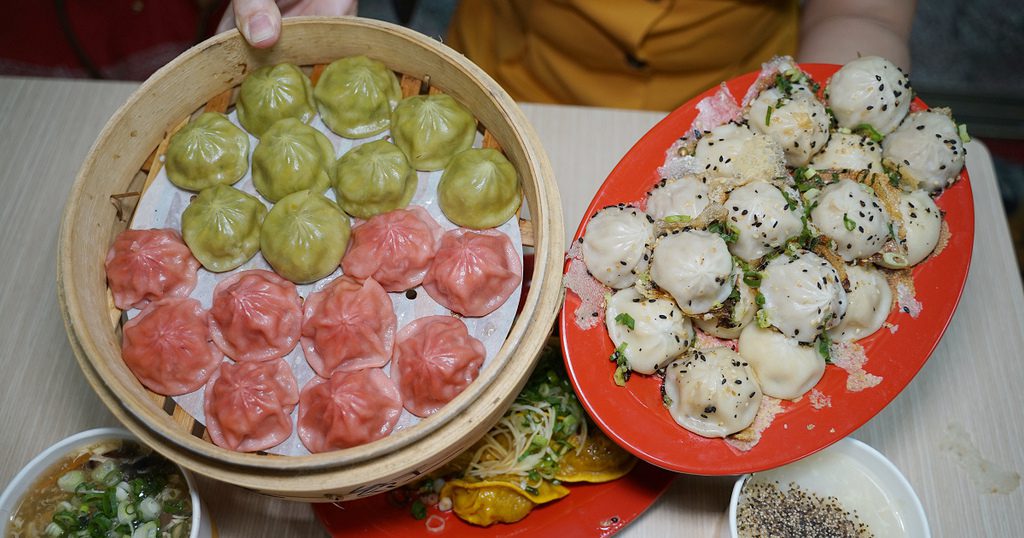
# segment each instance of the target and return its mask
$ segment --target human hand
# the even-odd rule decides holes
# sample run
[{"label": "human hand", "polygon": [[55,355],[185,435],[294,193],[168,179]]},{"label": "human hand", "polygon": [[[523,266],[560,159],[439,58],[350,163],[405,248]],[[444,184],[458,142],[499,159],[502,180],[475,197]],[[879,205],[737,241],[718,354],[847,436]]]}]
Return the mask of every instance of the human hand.
[{"label": "human hand", "polygon": [[245,39],[255,48],[267,48],[275,44],[280,37],[282,16],[316,15],[331,16],[356,15],[357,0],[277,0],[233,0],[230,7],[225,13],[218,27],[218,32],[222,32],[237,26]]}]

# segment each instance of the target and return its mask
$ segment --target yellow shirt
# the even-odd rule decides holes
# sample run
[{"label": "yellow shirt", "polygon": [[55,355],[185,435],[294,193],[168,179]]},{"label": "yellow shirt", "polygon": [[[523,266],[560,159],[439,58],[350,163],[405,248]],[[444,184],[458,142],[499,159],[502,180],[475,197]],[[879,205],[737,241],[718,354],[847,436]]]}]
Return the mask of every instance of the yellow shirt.
[{"label": "yellow shirt", "polygon": [[795,54],[798,34],[798,0],[461,0],[453,18],[447,42],[484,69],[516,99],[525,101],[660,110],[671,110],[698,93],[734,76],[759,69],[761,63],[778,54]]}]

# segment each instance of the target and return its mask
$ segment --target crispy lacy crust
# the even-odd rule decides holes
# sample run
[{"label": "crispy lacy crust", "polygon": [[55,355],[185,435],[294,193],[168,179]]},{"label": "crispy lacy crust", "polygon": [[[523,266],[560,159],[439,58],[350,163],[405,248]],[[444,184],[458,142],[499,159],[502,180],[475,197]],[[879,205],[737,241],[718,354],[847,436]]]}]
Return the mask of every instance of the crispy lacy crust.
[{"label": "crispy lacy crust", "polygon": [[580,241],[574,241],[565,257],[569,262],[569,268],[563,279],[563,284],[580,298],[581,303],[574,313],[574,321],[580,329],[587,330],[604,323],[605,299],[608,289],[588,272],[582,258],[582,249]]},{"label": "crispy lacy crust", "polygon": [[831,397],[826,395],[822,392],[815,388],[810,391],[808,398],[810,404],[814,409],[819,410],[828,407],[832,407]]},{"label": "crispy lacy crust", "polygon": [[[886,211],[890,216],[893,222],[903,222],[903,218],[900,209],[900,195],[902,191],[900,188],[891,184],[887,175],[878,173],[873,173],[866,171],[862,171],[854,175],[853,179],[872,188],[882,204]],[[905,241],[906,237],[905,229],[900,225],[896,231],[898,236],[901,241]]]},{"label": "crispy lacy crust", "polygon": [[745,452],[750,450],[759,442],[763,432],[771,425],[777,415],[784,410],[781,404],[781,400],[767,396],[763,396],[762,401],[752,424],[747,428],[743,430],[725,438],[725,442],[736,449]]},{"label": "crispy lacy crust", "polygon": [[637,281],[634,285],[634,287],[639,294],[647,299],[662,299],[672,301],[674,302],[674,298],[668,293],[660,288],[649,278],[649,274],[645,273],[638,277]]},{"label": "crispy lacy crust", "polygon": [[707,333],[695,327],[695,332],[696,336],[694,346],[696,350],[709,349],[717,347],[726,347],[736,352],[737,350],[738,339],[721,339]]},{"label": "crispy lacy crust", "polygon": [[813,252],[826,260],[836,270],[845,291],[851,292],[851,285],[846,270],[846,266],[843,260],[834,250],[828,246],[835,242],[826,235],[821,235],[818,242],[814,247]]},{"label": "crispy lacy crust", "polygon": [[739,120],[744,112],[740,107],[726,84],[722,82],[716,92],[711,96],[705,98],[697,103],[698,114],[692,124],[690,129],[701,131],[709,131],[716,127],[731,121]]},{"label": "crispy lacy crust", "polygon": [[[728,215],[728,211],[721,202],[716,201],[710,204],[698,215],[689,221],[685,222],[666,222],[662,220],[656,221],[656,229],[655,234],[658,239],[664,235],[677,231],[694,230],[704,230],[713,223],[717,221],[724,221]],[[713,192],[710,196],[712,200],[718,200]]]},{"label": "crispy lacy crust", "polygon": [[896,298],[897,304],[898,311],[911,315],[914,319],[919,315],[923,307],[916,297],[916,291],[912,274],[910,269],[895,270],[879,267],[885,276],[892,294]]},{"label": "crispy lacy crust", "polygon": [[948,224],[943,215],[941,223],[939,238],[936,246],[928,257],[920,263],[923,263],[940,254],[948,245],[951,237],[951,233]]},{"label": "crispy lacy crust", "polygon": [[866,372],[864,366],[868,360],[863,347],[857,343],[849,342],[836,342],[831,345],[830,353],[834,364],[848,373],[846,388],[851,392],[858,392],[875,386],[882,382],[882,377]]}]

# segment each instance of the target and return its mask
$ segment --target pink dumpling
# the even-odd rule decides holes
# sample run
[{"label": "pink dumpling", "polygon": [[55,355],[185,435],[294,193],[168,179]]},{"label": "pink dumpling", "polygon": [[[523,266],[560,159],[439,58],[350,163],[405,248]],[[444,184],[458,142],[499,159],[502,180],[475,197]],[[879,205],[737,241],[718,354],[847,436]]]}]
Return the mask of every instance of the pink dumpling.
[{"label": "pink dumpling", "polygon": [[196,299],[171,297],[150,303],[141,313],[126,323],[123,328],[122,356],[126,364],[143,385],[160,395],[173,396],[189,393],[199,389],[212,375],[223,358],[223,354],[212,341],[209,330],[208,314]]},{"label": "pink dumpling", "polygon": [[221,447],[243,452],[265,450],[281,443],[291,435],[292,429],[291,413],[299,399],[298,388],[289,364],[282,359],[275,359],[267,361],[234,363],[224,361],[206,385],[204,406],[207,429],[213,442]]},{"label": "pink dumpling", "polygon": [[147,303],[166,297],[186,297],[196,286],[199,261],[193,256],[177,231],[169,229],[136,230],[128,229],[118,235],[108,251],[105,266],[108,284],[113,296],[115,305],[122,310],[145,307]]},{"label": "pink dumpling", "polygon": [[212,306],[210,310],[210,330],[214,341],[225,354],[237,361],[259,361],[282,357],[288,354],[299,341],[302,324],[302,301],[294,284],[272,272],[264,270],[250,270],[240,272],[218,283],[213,293]]},{"label": "pink dumpling", "polygon": [[398,292],[411,289],[421,284],[437,250],[443,230],[424,208],[412,205],[409,209],[399,209],[377,215],[353,229],[348,250],[341,263],[344,273],[357,278],[373,278],[388,292]]},{"label": "pink dumpling", "polygon": [[297,424],[299,438],[309,451],[316,453],[362,445],[387,436],[391,433],[401,414],[402,402],[398,389],[380,368],[369,368],[350,373],[339,372],[327,379],[315,377],[301,391]]},{"label": "pink dumpling", "polygon": [[417,319],[401,329],[398,333],[394,357],[391,368],[391,375],[400,392],[404,407],[415,415],[422,417],[431,415],[463,391],[477,376],[486,354],[485,347],[480,341],[469,334],[464,322],[452,316],[429,316]]},{"label": "pink dumpling", "polygon": [[366,368],[383,366],[390,360],[394,343],[397,321],[390,298],[377,282],[369,278],[361,282],[347,276],[341,276],[330,283],[321,291],[310,294],[305,303],[301,343],[306,360],[318,375],[325,378],[339,371],[348,372]]},{"label": "pink dumpling", "polygon": [[460,228],[446,232],[442,238],[441,245],[423,282],[423,287],[434,300],[446,308],[468,317],[479,317],[491,313],[503,304],[519,286],[522,280],[522,263],[510,239],[503,233],[493,230],[474,231]]}]

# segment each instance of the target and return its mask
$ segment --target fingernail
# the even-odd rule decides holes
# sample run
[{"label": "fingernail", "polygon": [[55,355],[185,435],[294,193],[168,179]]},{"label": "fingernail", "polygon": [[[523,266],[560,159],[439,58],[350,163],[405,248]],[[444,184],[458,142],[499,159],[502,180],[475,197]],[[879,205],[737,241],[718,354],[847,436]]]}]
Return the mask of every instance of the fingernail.
[{"label": "fingernail", "polygon": [[258,44],[272,38],[274,33],[273,25],[269,16],[263,13],[258,13],[249,20],[248,28],[249,40],[251,44]]}]

